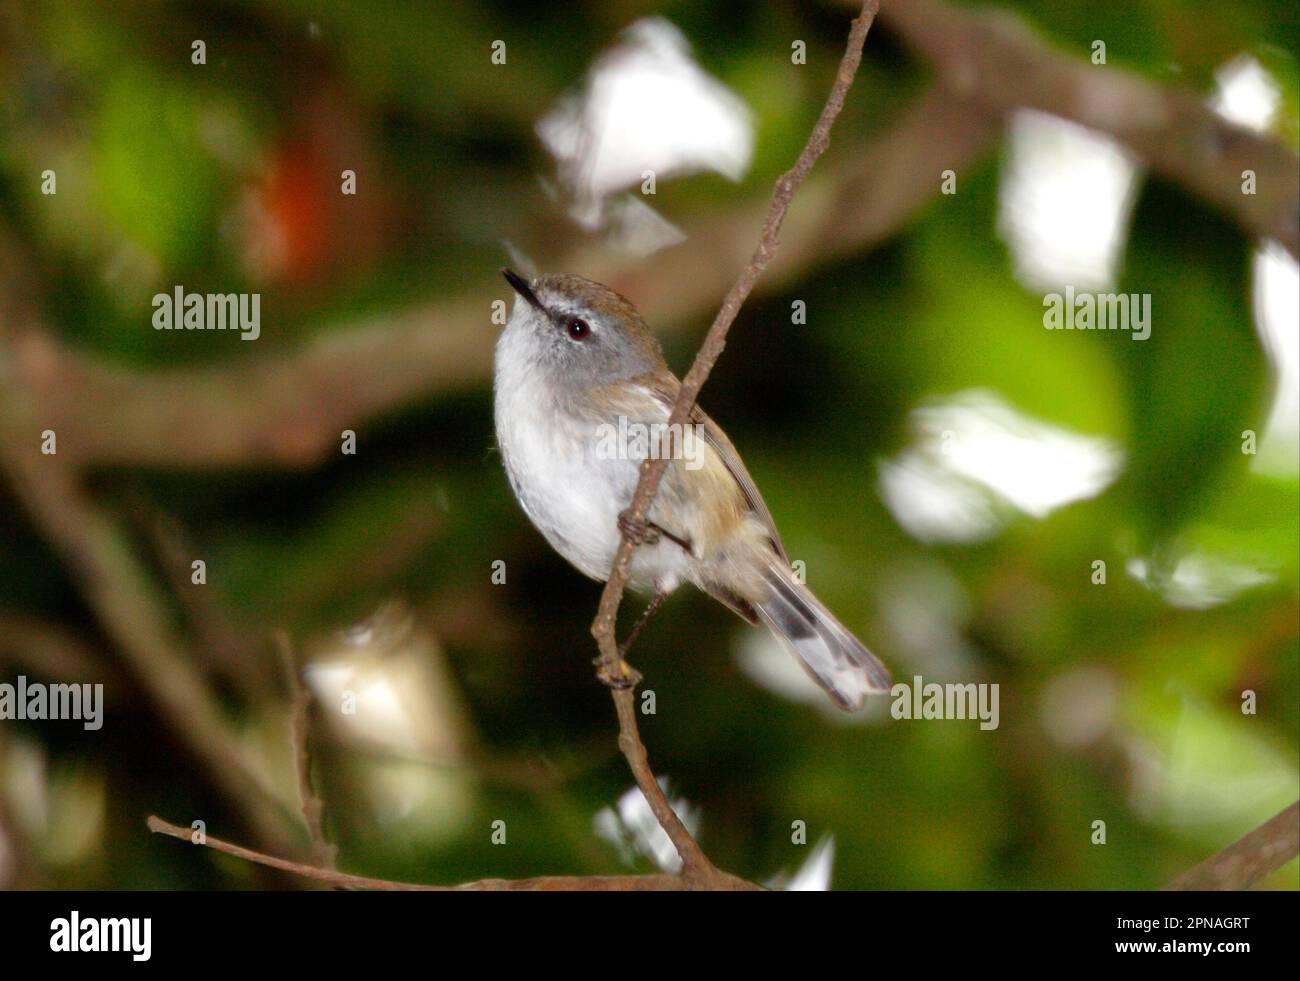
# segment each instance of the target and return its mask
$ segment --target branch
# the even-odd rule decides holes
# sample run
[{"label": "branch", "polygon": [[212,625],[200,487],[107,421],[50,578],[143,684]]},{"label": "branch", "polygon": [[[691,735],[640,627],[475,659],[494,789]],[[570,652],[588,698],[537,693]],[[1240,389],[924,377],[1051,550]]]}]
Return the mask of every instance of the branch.
[{"label": "branch", "polygon": [[[961,100],[975,102],[997,116],[1022,107],[1048,112],[1112,136],[1146,161],[1153,170],[1179,183],[1232,218],[1257,240],[1276,239],[1295,257],[1300,257],[1300,157],[1279,143],[1224,120],[1192,92],[1163,86],[1121,69],[1097,66],[1061,51],[1040,40],[1021,19],[1005,11],[974,11],[956,8],[935,0],[889,0],[883,13],[886,24],[934,67],[939,81]],[[1257,174],[1257,194],[1249,195],[1241,192],[1242,172],[1249,169]]]},{"label": "branch", "polygon": [[104,685],[106,698],[119,697],[125,681],[116,665],[98,653],[76,634],[60,624],[6,610],[0,608],[0,663],[11,663],[22,669],[55,681],[81,682],[89,678],[100,679]]},{"label": "branch", "polygon": [[[649,891],[679,890],[689,888],[682,877],[666,873],[616,876],[547,876],[516,880],[498,879],[485,879],[453,886],[443,886],[402,882],[355,875],[286,860],[205,835],[202,844],[217,851],[261,865],[338,887],[390,891]],[[167,835],[185,841],[192,841],[191,829],[172,824],[156,816],[148,816],[147,825],[152,832]],[[737,888],[759,889],[756,885],[738,880]]]},{"label": "branch", "polygon": [[246,627],[237,626],[223,605],[220,578],[216,569],[207,569],[209,585],[199,586],[193,582],[192,561],[203,554],[178,521],[141,488],[134,486],[120,500],[125,522],[145,536],[170,594],[182,613],[186,632],[194,636],[192,650],[201,660],[204,676],[222,679],[234,688],[247,706],[269,714],[277,710],[269,694],[275,690],[274,674],[264,652],[265,638]]},{"label": "branch", "polygon": [[263,840],[287,845],[285,816],[257,773],[238,752],[239,738],[224,716],[181,639],[169,626],[165,606],[118,524],[86,494],[71,470],[57,454],[41,455],[37,444],[20,435],[27,427],[10,413],[20,405],[13,390],[0,415],[0,474],[4,472],[38,528],[62,556],[82,594],[144,688],[194,756],[203,761],[217,783]]},{"label": "branch", "polygon": [[[794,196],[829,143],[831,127],[840,112],[859,65],[865,38],[879,8],[878,0],[865,0],[859,16],[854,20],[833,87],[806,144],[792,168],[779,178],[755,251],[726,296],[683,382],[666,431],[677,432],[693,408],[700,390],[724,348],[728,332],[748,294],[776,252],[780,229]],[[728,878],[711,864],[669,804],[649,766],[645,747],[640,740],[635,709],[635,685],[639,679],[622,658],[615,637],[618,609],[628,581],[631,561],[639,542],[624,533],[612,565],[591,630],[600,650],[598,674],[611,688],[620,726],[619,745],[645,798],[682,859],[684,878],[696,885],[713,886]],[[642,461],[638,483],[629,508],[633,524],[645,520],[671,454],[662,454]]]},{"label": "branch", "polygon": [[[1020,106],[1051,112],[1114,136],[1163,173],[1217,204],[1257,237],[1275,238],[1297,255],[1300,182],[1296,155],[1277,143],[1224,122],[1190,93],[1174,91],[1121,70],[1094,66],[1048,46],[1008,13],[966,12],[929,0],[888,3],[881,15],[916,52],[936,66],[937,85],[891,129],[858,147],[809,183],[798,216],[784,230],[788,250],[767,274],[769,285],[788,281],[827,259],[860,251],[898,231],[940,188],[934,173],[916,161],[938,161],[954,169],[982,156],[1000,134],[1001,117]],[[484,304],[478,295],[328,328],[294,351],[261,354],[229,364],[148,371],[103,363],[40,336],[18,338],[16,368],[37,402],[37,421],[60,432],[61,450],[79,465],[128,464],[170,468],[255,465],[306,466],[322,461],[342,432],[432,393],[472,386],[491,376],[491,345],[484,340]],[[712,215],[688,227],[688,244],[648,258],[613,258],[595,245],[552,259],[553,267],[575,269],[634,296],[648,319],[672,326],[699,314],[726,287],[729,263],[745,261],[739,245],[766,205],[755,204],[728,215]],[[1258,174],[1258,195],[1240,194],[1242,169]]]},{"label": "branch", "polygon": [[275,637],[291,696],[291,737],[301,810],[312,845],[315,858],[330,869],[336,868],[337,847],[330,843],[324,834],[324,805],[312,786],[309,717],[311,695],[300,680],[301,666],[298,661],[292,641],[287,632],[280,630]]},{"label": "branch", "polygon": [[[19,822],[5,793],[0,793],[0,840],[6,845],[6,854],[0,864],[0,891],[47,890],[53,888],[24,828]],[[10,727],[0,726],[0,787],[12,787],[16,755],[10,752]]]},{"label": "branch", "polygon": [[1179,876],[1163,888],[1172,891],[1218,890],[1224,891],[1245,890],[1264,877],[1277,870],[1300,854],[1300,800],[1221,851]]},{"label": "branch", "polygon": [[[384,413],[439,392],[468,388],[491,378],[491,346],[481,285],[475,297],[421,305],[396,314],[329,326],[293,350],[251,355],[217,365],[147,370],[107,363],[65,346],[42,332],[14,337],[14,378],[23,382],[35,403],[33,441],[44,427],[59,432],[60,453],[78,466],[127,465],[168,469],[259,466],[304,467],[321,462],[335,447],[343,428],[357,429]],[[804,188],[800,211],[782,228],[786,250],[767,273],[766,289],[792,282],[820,263],[857,253],[896,234],[921,207],[939,194],[939,180],[916,160],[943,160],[945,167],[959,168],[989,152],[999,132],[996,119],[936,88],[903,111],[896,124],[821,167]],[[676,330],[712,306],[731,284],[730,270],[748,259],[748,241],[770,205],[766,198],[721,215],[708,215],[688,225],[685,245],[631,261],[594,246],[551,259],[552,268],[574,269],[635,297],[646,319]],[[8,384],[0,384],[0,414],[9,395]]]}]

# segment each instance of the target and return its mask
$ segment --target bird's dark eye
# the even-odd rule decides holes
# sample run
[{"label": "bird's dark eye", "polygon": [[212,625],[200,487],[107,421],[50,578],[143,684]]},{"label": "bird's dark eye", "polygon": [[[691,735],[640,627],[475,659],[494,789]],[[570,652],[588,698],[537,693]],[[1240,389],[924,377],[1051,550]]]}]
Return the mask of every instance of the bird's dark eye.
[{"label": "bird's dark eye", "polygon": [[566,331],[570,337],[576,340],[582,340],[588,337],[590,333],[590,326],[586,321],[579,318],[570,318],[567,322],[565,327]]}]

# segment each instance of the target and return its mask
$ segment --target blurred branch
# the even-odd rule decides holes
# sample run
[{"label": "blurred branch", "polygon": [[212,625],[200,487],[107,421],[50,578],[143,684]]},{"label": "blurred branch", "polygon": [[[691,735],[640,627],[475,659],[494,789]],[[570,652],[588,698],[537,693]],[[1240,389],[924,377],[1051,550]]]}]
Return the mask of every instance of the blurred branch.
[{"label": "blurred branch", "polygon": [[[1163,86],[1117,68],[1098,66],[1054,48],[1037,37],[1019,17],[1004,10],[966,10],[935,0],[887,0],[883,20],[934,67],[939,82],[962,101],[976,103],[997,117],[1023,107],[1050,113],[1112,136],[1146,161],[1153,170],[1177,182],[1228,215],[1257,240],[1278,240],[1294,257],[1300,258],[1300,157],[1280,143],[1223,120],[1195,93]],[[1257,194],[1242,194],[1242,171],[1253,170],[1257,177]]]},{"label": "blurred branch", "polygon": [[1244,890],[1300,855],[1300,802],[1296,802],[1262,825],[1208,859],[1179,876],[1163,888],[1174,891],[1217,890]]},{"label": "blurred branch", "polygon": [[[492,341],[483,286],[475,297],[420,306],[403,312],[327,328],[294,351],[257,355],[233,364],[143,371],[105,363],[56,343],[45,333],[17,335],[15,367],[36,405],[29,439],[48,427],[59,432],[60,452],[80,466],[127,464],[173,469],[233,466],[310,466],[335,449],[342,429],[357,428],[386,412],[434,393],[482,383],[491,376]],[[841,154],[803,187],[800,209],[781,230],[786,249],[770,268],[766,288],[794,281],[818,265],[860,251],[897,233],[940,189],[936,174],[916,165],[917,160],[942,160],[945,167],[959,168],[990,151],[998,131],[996,121],[936,88],[905,109],[896,123],[880,135]],[[766,198],[722,215],[711,215],[688,228],[688,242],[650,257],[616,257],[597,245],[555,259],[554,268],[577,270],[632,296],[648,319],[671,329],[709,309],[731,284],[729,271],[747,262],[753,227],[761,225],[770,202]],[[0,383],[0,412],[10,393]]]},{"label": "blurred branch", "polygon": [[0,892],[50,888],[46,871],[40,863],[7,795],[15,783],[11,771],[14,761],[10,734],[15,730],[8,726],[0,726]]},{"label": "blurred branch", "polygon": [[21,338],[27,383],[38,395],[40,427],[59,429],[68,456],[82,464],[126,462],[172,468],[238,464],[302,466],[318,461],[339,441],[341,431],[394,406],[485,374],[492,350],[486,334],[487,302],[481,299],[456,305],[415,310],[319,334],[298,352],[258,357],[241,365],[143,372],[110,365],[64,348],[39,335]]},{"label": "blurred branch", "polygon": [[0,661],[10,661],[22,669],[52,680],[63,682],[81,682],[93,677],[104,684],[106,696],[116,692],[124,681],[116,667],[98,654],[75,633],[58,624],[14,612],[0,611]]},{"label": "blurred branch", "polygon": [[279,631],[275,637],[291,697],[291,736],[301,809],[305,825],[311,840],[315,859],[330,869],[336,868],[337,848],[327,840],[324,831],[324,805],[313,787],[311,777],[312,760],[310,746],[309,716],[311,697],[300,677],[301,668],[292,641],[287,632]]},{"label": "blurred branch", "polygon": [[[4,227],[0,227],[0,469],[37,528],[60,556],[103,629],[162,716],[259,838],[272,845],[290,846],[288,814],[239,751],[239,733],[223,716],[220,705],[183,640],[171,626],[167,606],[121,525],[84,490],[79,473],[56,442],[51,453],[42,453],[41,409],[25,380],[42,369],[30,360],[34,352],[53,350],[54,344],[38,322],[26,254]],[[113,680],[109,671],[89,675]],[[67,434],[55,431],[55,439],[61,442]]]},{"label": "blurred branch", "polygon": [[[668,432],[679,432],[694,406],[699,392],[724,348],[728,332],[748,294],[777,251],[780,229],[794,197],[815,163],[829,145],[831,128],[842,107],[860,64],[865,39],[879,8],[878,0],[866,0],[852,26],[832,90],[805,145],[792,168],[779,178],[753,254],[728,292],[683,382],[668,422]],[[619,745],[649,806],[683,861],[682,877],[690,884],[708,888],[726,888],[729,877],[715,868],[673,810],[651,770],[636,720],[635,687],[641,677],[626,664],[616,641],[617,613],[629,578],[631,559],[640,542],[624,530],[590,630],[599,647],[598,674],[611,689],[619,722]],[[642,461],[638,483],[626,513],[632,526],[644,522],[671,454],[657,454]]]},{"label": "blurred branch", "polygon": [[[936,84],[886,132],[845,154],[802,191],[800,211],[783,231],[788,248],[769,273],[768,286],[791,281],[822,262],[859,251],[897,232],[939,190],[938,169],[958,169],[984,155],[1000,133],[1002,117],[1019,106],[1043,110],[1110,134],[1162,172],[1226,211],[1255,236],[1278,239],[1294,256],[1300,251],[1300,161],[1286,147],[1221,120],[1193,94],[1165,88],[1118,69],[1096,66],[1046,45],[1012,14],[954,9],[933,0],[888,3],[882,15],[899,36],[936,67]],[[335,446],[341,432],[433,393],[481,383],[490,376],[492,346],[482,288],[472,296],[326,328],[297,350],[256,356],[231,364],[163,370],[134,370],[71,351],[41,333],[14,338],[22,347],[16,364],[36,405],[33,423],[60,431],[61,451],[81,466],[124,463],[169,468],[315,464]],[[615,257],[594,245],[554,259],[555,268],[577,269],[632,296],[650,320],[671,327],[706,310],[729,285],[726,271],[744,262],[748,230],[761,220],[767,202],[757,202],[726,215],[712,215],[687,228],[688,242],[650,257]],[[1241,194],[1241,170],[1256,171],[1258,194]],[[9,394],[0,383],[0,410]]]},{"label": "blurred branch", "polygon": [[[372,890],[395,891],[651,891],[680,890],[688,888],[682,877],[666,873],[616,876],[546,876],[515,880],[501,879],[485,879],[453,886],[445,886],[400,882],[350,874],[289,861],[242,847],[211,836],[205,836],[202,844],[217,851],[258,864],[339,887]],[[151,815],[146,822],[151,831],[190,842],[193,835],[191,829],[170,823]],[[760,889],[757,885],[734,879],[736,889]]]},{"label": "blurred branch", "polygon": [[222,679],[235,689],[246,704],[268,712],[275,710],[269,695],[274,689],[273,671],[264,655],[265,635],[237,628],[223,605],[219,576],[215,568],[207,568],[204,585],[194,583],[192,562],[204,554],[189,537],[178,520],[163,509],[142,489],[125,496],[124,504],[130,521],[147,536],[172,595],[183,613],[185,624],[195,637],[194,652],[201,659],[205,674]]},{"label": "blurred branch", "polygon": [[185,643],[166,626],[168,612],[118,525],[84,493],[72,471],[56,454],[46,455],[26,435],[30,426],[14,416],[18,403],[13,387],[0,413],[0,466],[37,526],[62,555],[86,599],[165,718],[261,836],[271,842],[286,843],[284,816],[236,748],[240,742],[185,652]]}]

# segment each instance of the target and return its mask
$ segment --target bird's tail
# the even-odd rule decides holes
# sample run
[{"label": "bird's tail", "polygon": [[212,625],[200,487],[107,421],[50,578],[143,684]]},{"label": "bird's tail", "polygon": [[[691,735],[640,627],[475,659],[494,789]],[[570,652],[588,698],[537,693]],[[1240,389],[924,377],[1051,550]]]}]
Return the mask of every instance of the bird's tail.
[{"label": "bird's tail", "polygon": [[764,579],[768,588],[768,599],[754,605],[755,610],[784,646],[795,655],[809,673],[841,708],[851,711],[860,708],[867,693],[889,691],[891,684],[890,673],[883,663],[837,620],[807,587],[795,580],[791,571],[777,560],[765,567]]}]

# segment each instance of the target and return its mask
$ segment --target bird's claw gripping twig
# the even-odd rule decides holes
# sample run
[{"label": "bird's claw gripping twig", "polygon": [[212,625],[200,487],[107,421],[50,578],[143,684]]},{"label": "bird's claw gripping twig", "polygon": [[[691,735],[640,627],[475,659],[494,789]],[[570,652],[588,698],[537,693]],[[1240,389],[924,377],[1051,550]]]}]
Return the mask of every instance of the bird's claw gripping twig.
[{"label": "bird's claw gripping twig", "polygon": [[660,538],[660,531],[655,525],[646,519],[635,517],[629,509],[620,512],[618,519],[618,527],[623,536],[639,546],[656,544]]},{"label": "bird's claw gripping twig", "polygon": [[636,687],[642,679],[642,675],[622,658],[622,651],[616,665],[611,669],[604,664],[602,658],[597,658],[594,662],[598,665],[597,676],[601,683],[614,690],[624,690]]}]

